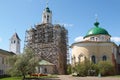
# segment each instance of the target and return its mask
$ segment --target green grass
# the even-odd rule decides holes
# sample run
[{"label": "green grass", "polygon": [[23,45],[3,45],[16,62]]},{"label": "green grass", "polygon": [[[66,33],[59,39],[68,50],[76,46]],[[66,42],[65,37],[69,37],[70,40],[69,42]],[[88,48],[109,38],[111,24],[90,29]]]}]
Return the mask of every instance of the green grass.
[{"label": "green grass", "polygon": [[49,75],[47,76],[42,76],[36,77],[38,76],[33,76],[29,77],[31,76],[26,76],[26,78],[58,78],[57,75]]},{"label": "green grass", "polygon": [[22,80],[22,78],[20,77],[6,77],[8,78],[4,78],[0,79],[1,80]]},{"label": "green grass", "polygon": [[[30,77],[28,76],[25,78],[58,78],[57,75],[49,75],[47,76],[34,77]],[[22,77],[6,77],[8,78],[4,78],[0,79],[1,80],[22,80]]]}]

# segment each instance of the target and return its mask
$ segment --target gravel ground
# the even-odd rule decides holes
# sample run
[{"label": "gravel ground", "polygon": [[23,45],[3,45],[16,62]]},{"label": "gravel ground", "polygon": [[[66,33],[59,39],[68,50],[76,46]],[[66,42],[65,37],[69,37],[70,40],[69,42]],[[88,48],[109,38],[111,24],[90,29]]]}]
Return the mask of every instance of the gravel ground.
[{"label": "gravel ground", "polygon": [[101,78],[97,77],[74,77],[70,75],[58,75],[59,79],[62,80],[120,80],[120,78],[107,77],[99,77]]}]

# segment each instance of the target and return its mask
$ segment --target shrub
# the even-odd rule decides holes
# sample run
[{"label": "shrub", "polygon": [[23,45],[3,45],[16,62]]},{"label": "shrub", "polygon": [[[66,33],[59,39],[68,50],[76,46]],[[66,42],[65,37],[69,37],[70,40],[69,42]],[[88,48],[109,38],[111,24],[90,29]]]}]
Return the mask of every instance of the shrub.
[{"label": "shrub", "polygon": [[90,62],[91,61],[86,60],[85,62],[82,62],[78,64],[74,67],[74,72],[78,73],[77,74],[77,76],[89,76],[87,75],[91,76],[94,76],[98,74],[98,70],[99,70],[97,65]]},{"label": "shrub", "polygon": [[100,61],[98,64],[99,70],[99,74],[100,72],[102,76],[114,75],[115,73],[115,68],[113,64],[111,62],[107,61]]},{"label": "shrub", "polygon": [[72,69],[71,64],[68,64],[67,67],[67,74],[71,74],[72,73]]}]

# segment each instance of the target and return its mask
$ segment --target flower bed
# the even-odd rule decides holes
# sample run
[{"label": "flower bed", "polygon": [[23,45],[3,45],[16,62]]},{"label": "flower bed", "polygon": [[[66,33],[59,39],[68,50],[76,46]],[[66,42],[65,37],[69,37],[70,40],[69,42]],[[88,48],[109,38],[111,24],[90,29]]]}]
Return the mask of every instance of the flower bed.
[{"label": "flower bed", "polygon": [[33,74],[29,75],[31,76],[47,76],[47,74],[37,73]]}]

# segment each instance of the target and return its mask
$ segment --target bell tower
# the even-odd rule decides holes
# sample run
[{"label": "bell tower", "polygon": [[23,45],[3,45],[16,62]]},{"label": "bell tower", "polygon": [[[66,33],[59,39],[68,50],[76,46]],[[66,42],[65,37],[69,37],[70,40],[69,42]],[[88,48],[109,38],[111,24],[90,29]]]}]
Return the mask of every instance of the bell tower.
[{"label": "bell tower", "polygon": [[10,38],[10,44],[9,49],[10,51],[15,53],[16,54],[20,54],[20,41],[21,41],[19,37],[15,31],[14,35]]},{"label": "bell tower", "polygon": [[48,6],[48,2],[47,1],[47,5],[42,14],[42,23],[52,23],[52,12],[49,8]]}]

